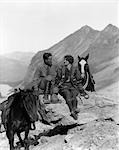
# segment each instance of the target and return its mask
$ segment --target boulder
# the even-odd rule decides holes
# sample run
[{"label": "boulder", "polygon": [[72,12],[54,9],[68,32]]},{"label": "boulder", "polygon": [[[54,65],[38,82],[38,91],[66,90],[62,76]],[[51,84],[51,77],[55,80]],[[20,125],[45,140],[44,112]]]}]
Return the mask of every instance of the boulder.
[{"label": "boulder", "polygon": [[62,102],[61,103],[53,104],[48,104],[46,105],[46,109],[48,113],[47,113],[52,122],[57,122],[55,121],[61,120],[57,123],[64,125],[67,125],[76,123],[79,124],[83,124],[96,120],[101,120],[111,118],[117,119],[117,123],[118,121],[116,112],[117,114],[118,110],[118,104],[116,104],[113,100],[109,99],[106,98],[96,94],[97,93],[88,93],[89,95],[89,99],[86,99],[82,97],[78,98],[78,109],[80,110],[78,114],[78,120],[74,120],[70,115],[70,112],[68,107],[64,99],[60,96]]}]

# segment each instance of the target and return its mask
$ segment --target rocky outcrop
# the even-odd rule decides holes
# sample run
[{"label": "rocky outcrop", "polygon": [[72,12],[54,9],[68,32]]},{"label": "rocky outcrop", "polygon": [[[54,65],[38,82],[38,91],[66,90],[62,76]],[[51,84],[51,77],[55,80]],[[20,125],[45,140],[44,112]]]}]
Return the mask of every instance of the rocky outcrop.
[{"label": "rocky outcrop", "polygon": [[[88,98],[90,99],[85,99],[82,97],[78,98],[78,109],[79,107],[80,111],[78,114],[78,120],[74,120],[70,115],[70,113],[64,99],[59,95],[60,100],[61,98],[61,103],[51,104],[47,104],[46,106],[46,110],[47,114],[50,119],[51,123],[51,125],[45,125],[40,122],[36,122],[36,130],[34,131],[30,131],[29,139],[30,143],[30,150],[64,150],[90,150],[88,149],[95,150],[104,150],[115,149],[113,150],[119,149],[118,141],[119,139],[118,132],[119,134],[119,126],[118,128],[119,120],[118,118],[119,114],[118,110],[119,106],[119,105],[118,101],[110,99],[110,98],[103,96],[105,95],[100,95],[97,93],[88,93],[90,97]],[[7,139],[3,132],[0,135],[0,140],[2,144],[0,144],[1,148],[5,148]],[[19,140],[15,138],[15,142]],[[34,141],[33,139],[35,139],[35,143]]]},{"label": "rocky outcrop", "polygon": [[[106,97],[101,96],[94,93],[89,93],[90,96],[89,99],[86,99],[82,97],[78,98],[78,108],[80,111],[78,115],[78,119],[77,121],[73,119],[70,115],[69,109],[68,109],[67,105],[63,99],[62,97],[62,103],[54,104],[50,104],[46,105],[47,114],[48,114],[51,119],[52,122],[57,121],[60,119],[60,123],[59,121],[58,124],[65,125],[67,125],[75,123],[80,124],[84,124],[90,122],[94,120],[104,120],[109,118],[113,118],[114,119],[118,112],[118,104],[114,101]],[[114,121],[118,124],[119,123],[118,120],[116,120]]]},{"label": "rocky outcrop", "polygon": [[[103,96],[93,93],[89,93],[91,98],[87,99],[82,98],[78,100],[78,107],[80,110],[77,121],[70,117],[70,113],[68,108],[63,99],[61,104],[47,104],[46,108],[48,112],[48,109],[51,114],[51,120],[54,121],[61,119],[60,120],[52,129],[45,128],[45,131],[47,131],[47,134],[45,134],[38,139],[39,143],[36,147],[32,146],[31,145],[31,149],[36,150],[40,149],[43,150],[51,150],[55,149],[60,150],[89,150],[87,149],[96,150],[106,150],[113,149],[115,150],[119,148],[118,142],[119,138],[118,134],[119,132],[119,126],[118,128],[119,120],[114,116],[117,116],[118,110],[118,103],[115,101]],[[37,126],[37,129],[41,129],[41,126]]]},{"label": "rocky outcrop", "polygon": [[69,132],[65,138],[65,143],[67,143],[63,146],[63,150],[90,150],[88,149],[95,150],[110,150],[114,149],[115,150],[119,148],[118,145],[118,134],[117,132],[119,128],[114,122],[108,121],[93,121],[81,127],[78,127],[69,131]]}]

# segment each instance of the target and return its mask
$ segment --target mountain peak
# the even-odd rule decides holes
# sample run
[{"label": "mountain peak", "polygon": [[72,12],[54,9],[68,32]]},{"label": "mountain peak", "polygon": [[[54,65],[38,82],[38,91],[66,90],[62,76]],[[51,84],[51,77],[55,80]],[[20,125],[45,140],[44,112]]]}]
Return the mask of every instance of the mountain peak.
[{"label": "mountain peak", "polygon": [[86,28],[91,29],[93,28],[89,27],[91,26],[85,25],[81,28],[85,28],[86,30]]},{"label": "mountain peak", "polygon": [[91,31],[92,30],[93,30],[90,26],[86,25],[82,27],[81,30],[87,33]]},{"label": "mountain peak", "polygon": [[119,28],[111,24],[108,24],[104,29],[103,31],[108,32],[113,32],[111,33],[119,32]]}]

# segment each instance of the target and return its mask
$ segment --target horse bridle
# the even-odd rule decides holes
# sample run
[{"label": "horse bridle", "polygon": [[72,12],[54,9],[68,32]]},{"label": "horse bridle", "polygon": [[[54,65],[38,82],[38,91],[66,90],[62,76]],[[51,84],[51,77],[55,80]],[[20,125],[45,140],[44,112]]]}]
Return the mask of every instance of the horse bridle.
[{"label": "horse bridle", "polygon": [[[86,77],[86,81],[84,81],[84,83],[83,87],[85,90],[88,85],[89,79],[89,73],[87,71],[83,74],[80,72],[81,73],[81,77],[83,75],[85,77],[82,77],[82,79],[82,84],[84,79],[85,80]],[[78,65],[78,67],[79,67],[79,66]]]}]

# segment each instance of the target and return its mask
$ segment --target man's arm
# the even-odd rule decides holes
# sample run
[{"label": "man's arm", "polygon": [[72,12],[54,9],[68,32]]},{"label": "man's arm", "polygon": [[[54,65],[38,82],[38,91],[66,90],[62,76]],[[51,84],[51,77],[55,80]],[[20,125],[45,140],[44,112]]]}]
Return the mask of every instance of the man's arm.
[{"label": "man's arm", "polygon": [[60,83],[62,78],[62,72],[61,67],[57,67],[55,80],[55,84],[57,87]]},{"label": "man's arm", "polygon": [[73,86],[77,89],[79,89],[79,86],[83,85],[82,84],[81,78],[79,73],[77,69],[77,67],[75,67],[72,73],[72,80],[71,81]]}]

